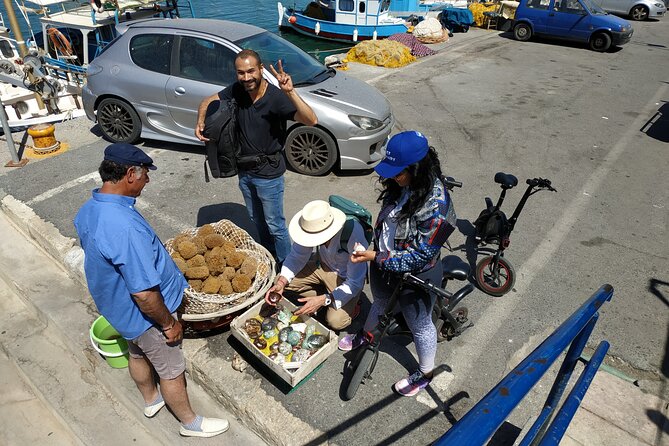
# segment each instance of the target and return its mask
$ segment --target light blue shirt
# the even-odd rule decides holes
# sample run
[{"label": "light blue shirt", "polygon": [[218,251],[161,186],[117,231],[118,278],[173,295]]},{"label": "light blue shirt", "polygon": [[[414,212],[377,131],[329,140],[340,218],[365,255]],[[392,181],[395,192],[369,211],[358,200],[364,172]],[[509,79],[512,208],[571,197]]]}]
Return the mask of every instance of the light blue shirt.
[{"label": "light blue shirt", "polygon": [[119,195],[101,193],[95,188],[90,199],[84,204],[75,217],[74,222],[85,256],[84,267],[89,290],[100,312],[125,339],[135,339],[156,323],[141,312],[132,295],[158,286],[166,306],[172,314],[181,304],[184,290],[189,285],[151,227],[135,209],[135,198]]}]

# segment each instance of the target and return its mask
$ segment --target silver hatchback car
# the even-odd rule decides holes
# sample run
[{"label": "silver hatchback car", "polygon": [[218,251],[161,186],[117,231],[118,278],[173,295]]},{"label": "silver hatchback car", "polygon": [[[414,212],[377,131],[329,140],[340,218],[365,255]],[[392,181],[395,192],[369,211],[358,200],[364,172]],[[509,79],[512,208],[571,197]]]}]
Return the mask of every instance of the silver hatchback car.
[{"label": "silver hatchback car", "polygon": [[[243,49],[252,49],[259,53],[266,67],[281,59],[301,97],[312,107],[319,121],[315,128],[289,121],[285,150],[288,164],[299,173],[310,175],[323,175],[338,164],[341,170],[359,170],[373,168],[385,156],[385,146],[394,123],[389,102],[377,89],[363,82],[326,67],[308,54],[279,36],[252,25],[228,21],[205,19],[150,19],[117,26],[120,36],[89,64],[86,84],[83,91],[84,108],[89,119],[97,121],[105,138],[114,142],[135,142],[139,137],[180,143],[203,144],[194,137],[197,109],[202,99],[236,81],[234,62],[236,54]],[[279,84],[267,68],[263,75],[270,83]]]},{"label": "silver hatchback car", "polygon": [[637,21],[646,20],[649,18],[659,18],[664,16],[667,12],[667,8],[663,0],[593,0],[607,12],[622,15],[628,16],[632,19]]}]

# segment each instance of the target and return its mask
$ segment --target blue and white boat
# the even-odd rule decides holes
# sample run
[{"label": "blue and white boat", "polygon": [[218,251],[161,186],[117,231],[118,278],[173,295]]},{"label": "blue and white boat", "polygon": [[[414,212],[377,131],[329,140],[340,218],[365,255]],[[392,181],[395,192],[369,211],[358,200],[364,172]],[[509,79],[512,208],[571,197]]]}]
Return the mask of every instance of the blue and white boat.
[{"label": "blue and white boat", "polygon": [[303,10],[285,7],[278,2],[279,24],[280,28],[288,27],[302,34],[323,39],[345,42],[356,42],[364,40],[381,39],[397,33],[405,33],[409,27],[404,18],[394,16],[389,12],[391,0],[319,0],[310,2]]}]

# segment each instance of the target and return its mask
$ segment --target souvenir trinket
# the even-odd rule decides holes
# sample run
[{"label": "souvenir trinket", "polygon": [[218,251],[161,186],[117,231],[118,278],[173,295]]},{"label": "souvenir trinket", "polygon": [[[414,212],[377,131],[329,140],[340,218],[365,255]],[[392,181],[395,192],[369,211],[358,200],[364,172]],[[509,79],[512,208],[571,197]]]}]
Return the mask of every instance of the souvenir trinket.
[{"label": "souvenir trinket", "polygon": [[312,350],[317,350],[325,345],[328,341],[327,336],[319,334],[315,334],[308,337],[306,341],[307,349]]},{"label": "souvenir trinket", "polygon": [[315,332],[315,326],[313,325],[308,325],[305,331],[305,333],[302,342],[302,348],[306,348],[305,349],[309,348],[307,344],[308,340]]},{"label": "souvenir trinket", "polygon": [[266,340],[260,337],[258,337],[253,342],[256,347],[261,350],[265,349],[267,347],[267,343]]},{"label": "souvenir trinket", "polygon": [[290,354],[292,351],[292,346],[287,342],[281,342],[278,347],[278,350],[280,354],[285,356],[286,355]]},{"label": "souvenir trinket", "polygon": [[293,315],[290,311],[284,308],[282,308],[282,309],[278,311],[277,316],[276,316],[278,320],[288,325],[289,324]]},{"label": "souvenir trinket", "polygon": [[277,333],[278,332],[274,329],[270,329],[263,332],[263,337],[266,339],[270,339],[276,335]]},{"label": "souvenir trinket", "polygon": [[279,340],[282,342],[286,342],[288,339],[288,334],[293,331],[293,328],[289,326],[284,328],[279,331]]},{"label": "souvenir trinket", "polygon": [[261,333],[261,326],[260,322],[256,319],[249,319],[245,322],[244,329],[249,337],[252,339],[258,338]]},{"label": "souvenir trinket", "polygon": [[272,317],[269,317],[264,319],[261,325],[263,331],[267,331],[275,329],[278,322],[278,320]]},{"label": "souvenir trinket", "polygon": [[270,352],[273,353],[278,353],[279,349],[279,346],[280,342],[275,342],[270,345]]},{"label": "souvenir trinket", "polygon": [[294,331],[298,331],[302,333],[304,333],[306,329],[307,325],[306,324],[301,322],[297,322],[297,323],[290,324]]},{"label": "souvenir trinket", "polygon": [[304,349],[300,349],[293,353],[291,361],[294,362],[301,362],[306,361],[309,357],[311,353],[309,350]]},{"label": "souvenir trinket", "polygon": [[275,359],[279,356],[283,356],[276,352],[274,352],[267,356],[273,361],[275,361]]},{"label": "souvenir trinket", "polygon": [[277,364],[284,364],[286,361],[286,357],[280,354],[276,354],[276,357],[272,360]]},{"label": "souvenir trinket", "polygon": [[299,332],[295,331],[290,331],[288,334],[287,339],[288,343],[292,346],[295,346],[299,344],[301,339],[301,335]]},{"label": "souvenir trinket", "polygon": [[270,292],[268,296],[268,300],[270,304],[274,304],[275,305],[281,300],[282,296],[282,295],[276,292]]}]

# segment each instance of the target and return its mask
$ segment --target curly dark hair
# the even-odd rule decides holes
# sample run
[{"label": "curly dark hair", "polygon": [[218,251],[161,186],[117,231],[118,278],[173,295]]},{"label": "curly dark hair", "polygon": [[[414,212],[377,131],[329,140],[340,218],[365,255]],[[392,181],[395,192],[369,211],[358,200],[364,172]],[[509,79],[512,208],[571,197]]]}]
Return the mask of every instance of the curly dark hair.
[{"label": "curly dark hair", "polygon": [[128,170],[131,166],[120,164],[113,161],[107,160],[103,160],[98,170],[99,173],[103,182],[109,182],[116,183],[125,177]]},{"label": "curly dark hair", "polygon": [[[427,200],[430,196],[436,179],[442,179],[442,172],[439,159],[436,150],[430,145],[427,155],[421,160],[405,168],[411,176],[411,182],[409,186],[410,192],[409,198],[398,215],[398,219],[401,220],[408,218],[416,212]],[[377,199],[378,202],[383,202],[387,200],[393,202],[398,202],[402,189],[393,178],[379,178],[379,182],[381,186],[380,193]]]}]

